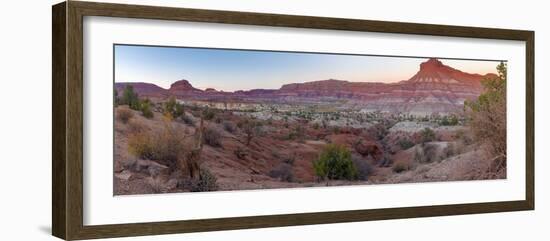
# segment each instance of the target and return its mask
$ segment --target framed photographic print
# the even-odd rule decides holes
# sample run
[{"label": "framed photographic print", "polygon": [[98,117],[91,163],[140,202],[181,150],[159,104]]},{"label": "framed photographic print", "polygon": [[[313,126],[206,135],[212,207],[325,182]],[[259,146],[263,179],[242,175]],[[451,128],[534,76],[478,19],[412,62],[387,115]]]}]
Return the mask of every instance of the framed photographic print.
[{"label": "framed photographic print", "polygon": [[330,223],[450,215],[529,210],[534,209],[534,32],[530,31],[236,12],[69,1],[53,6],[53,196],[53,235],[68,240]]}]

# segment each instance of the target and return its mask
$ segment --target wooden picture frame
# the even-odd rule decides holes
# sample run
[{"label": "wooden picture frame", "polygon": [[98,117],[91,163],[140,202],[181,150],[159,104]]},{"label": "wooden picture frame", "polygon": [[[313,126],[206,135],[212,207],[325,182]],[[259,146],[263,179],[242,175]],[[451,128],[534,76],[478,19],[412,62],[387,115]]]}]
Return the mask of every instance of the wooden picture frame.
[{"label": "wooden picture frame", "polygon": [[[52,101],[53,105],[52,120],[52,232],[55,237],[70,240],[195,232],[332,223],[469,214],[529,210],[534,210],[534,32],[530,31],[407,23],[316,17],[221,11],[130,5],[88,2],[66,1],[53,6],[52,24],[53,28],[52,55]],[[525,51],[526,69],[526,159],[525,199],[499,202],[409,207],[292,214],[159,222],[88,226],[83,224],[83,45],[83,16],[104,16],[120,18],[134,18],[266,26],[294,27],[303,28],[407,34],[524,41],[526,45]]]}]

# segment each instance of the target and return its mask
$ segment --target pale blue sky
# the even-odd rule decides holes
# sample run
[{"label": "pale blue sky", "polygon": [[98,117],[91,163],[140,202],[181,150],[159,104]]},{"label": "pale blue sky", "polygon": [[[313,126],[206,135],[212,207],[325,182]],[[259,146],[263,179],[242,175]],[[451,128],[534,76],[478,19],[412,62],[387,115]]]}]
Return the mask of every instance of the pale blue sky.
[{"label": "pale blue sky", "polygon": [[[171,47],[115,45],[115,82],[148,82],[166,88],[172,83],[181,79],[187,79],[194,87],[202,89],[211,88],[227,91],[258,89],[275,89],[287,83],[299,83],[318,80],[333,79],[346,80],[356,82],[396,82],[410,78],[418,71],[420,63],[424,62],[428,58],[412,58],[326,54],[260,51]],[[445,64],[466,72],[483,74],[496,72],[495,68],[498,62],[491,61],[453,60],[439,59]]]}]

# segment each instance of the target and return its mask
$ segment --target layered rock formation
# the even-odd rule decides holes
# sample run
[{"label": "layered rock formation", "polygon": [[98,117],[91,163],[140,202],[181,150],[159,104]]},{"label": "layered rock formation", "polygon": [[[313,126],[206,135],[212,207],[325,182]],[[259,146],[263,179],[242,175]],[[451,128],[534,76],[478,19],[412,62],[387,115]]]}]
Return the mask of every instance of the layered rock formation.
[{"label": "layered rock formation", "polygon": [[409,79],[395,83],[352,82],[332,79],[302,83],[285,84],[279,89],[268,90],[264,89],[258,89],[246,91],[224,92],[213,89],[202,90],[195,88],[186,80],[177,81],[168,89],[163,89],[153,84],[137,83],[116,83],[116,87],[119,91],[129,84],[133,85],[136,92],[143,96],[176,96],[177,98],[216,101],[237,101],[250,102],[259,101],[263,102],[272,101],[276,103],[322,102],[334,100],[346,100],[346,106],[367,111],[384,111],[396,113],[406,113],[418,115],[428,115],[434,113],[444,114],[462,111],[464,100],[476,98],[484,91],[481,82],[484,78],[497,77],[493,74],[482,75],[466,73],[445,65],[441,61],[432,58],[421,64],[418,72]]}]

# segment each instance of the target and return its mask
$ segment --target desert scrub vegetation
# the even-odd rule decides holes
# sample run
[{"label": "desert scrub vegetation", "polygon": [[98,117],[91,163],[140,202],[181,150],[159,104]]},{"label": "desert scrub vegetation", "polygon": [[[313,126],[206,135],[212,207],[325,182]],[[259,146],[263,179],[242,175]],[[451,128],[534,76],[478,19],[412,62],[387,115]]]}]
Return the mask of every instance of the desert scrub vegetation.
[{"label": "desert scrub vegetation", "polygon": [[204,131],[203,138],[204,143],[213,147],[221,147],[222,145],[221,141],[222,137],[221,133],[220,132],[217,128],[212,126],[207,126]]},{"label": "desert scrub vegetation", "polygon": [[116,111],[116,115],[117,119],[121,121],[122,123],[126,124],[130,121],[129,120],[133,118],[134,114],[132,110],[128,108],[124,107],[118,107]]},{"label": "desert scrub vegetation", "polygon": [[286,137],[287,140],[294,140],[303,141],[305,138],[305,130],[303,126],[299,125],[298,125],[290,131]]},{"label": "desert scrub vegetation", "polygon": [[119,104],[124,105],[128,105],[131,109],[136,110],[140,110],[140,101],[137,93],[135,93],[132,85],[127,85],[124,90]]},{"label": "desert scrub vegetation", "polygon": [[223,127],[225,131],[226,131],[230,133],[235,133],[237,128],[235,124],[233,122],[229,121],[223,121],[222,124]]},{"label": "desert scrub vegetation", "polygon": [[128,129],[130,132],[131,133],[138,133],[143,131],[147,128],[146,127],[142,121],[136,118],[132,119],[130,119],[127,124]]},{"label": "desert scrub vegetation", "polygon": [[164,124],[163,130],[160,131],[144,130],[140,132],[129,134],[128,143],[129,152],[137,157],[150,160],[161,161],[173,170],[177,167],[177,163],[184,153],[187,148],[185,144],[184,137],[177,128],[170,123],[166,122]]},{"label": "desert scrub vegetation", "polygon": [[191,114],[185,113],[183,115],[182,113],[181,119],[183,122],[184,123],[189,126],[193,126],[194,128],[195,124],[195,120],[191,117]]},{"label": "desert scrub vegetation", "polygon": [[240,129],[244,132],[245,136],[245,143],[248,147],[255,136],[261,135],[262,129],[262,122],[251,119],[245,119],[237,124]]},{"label": "desert scrub vegetation", "polygon": [[238,148],[234,150],[234,153],[237,158],[241,160],[244,160],[248,155],[248,151],[243,148],[244,147],[238,146],[240,147],[236,147]]},{"label": "desert scrub vegetation", "polygon": [[164,103],[164,114],[171,117],[171,118],[176,119],[183,115],[184,113],[184,108],[182,104],[180,104],[173,96],[171,97],[170,97],[168,101]]},{"label": "desert scrub vegetation", "polygon": [[358,175],[356,167],[352,160],[351,153],[345,146],[336,144],[327,144],[324,148],[320,154],[318,159],[313,162],[314,171],[316,176],[321,180],[356,180]]},{"label": "desert scrub vegetation", "polygon": [[427,127],[421,131],[420,134],[421,139],[421,143],[424,144],[428,142],[434,141],[436,138],[435,132],[430,128]]},{"label": "desert scrub vegetation", "polygon": [[472,131],[461,130],[457,130],[454,134],[453,137],[458,140],[463,144],[465,145],[469,145],[473,144],[474,141],[472,136],[470,132]]},{"label": "desert scrub vegetation", "polygon": [[148,98],[144,99],[143,100],[139,98],[138,94],[134,92],[133,86],[127,85],[123,92],[122,97],[118,97],[118,93],[115,89],[115,107],[121,105],[126,105],[133,110],[140,111],[143,116],[147,118],[152,118],[154,115],[152,110],[153,104]]},{"label": "desert scrub vegetation", "polygon": [[400,139],[398,142],[399,147],[403,150],[406,150],[414,146],[416,144],[408,138],[402,138],[404,139]]},{"label": "desert scrub vegetation", "polygon": [[211,108],[205,107],[202,112],[202,117],[206,120],[211,120],[215,118],[216,116],[216,112],[215,110]]},{"label": "desert scrub vegetation", "polygon": [[408,163],[401,161],[394,163],[394,165],[392,167],[392,171],[396,173],[400,173],[406,171],[411,170],[411,165],[408,164]]},{"label": "desert scrub vegetation", "polygon": [[360,180],[368,180],[369,176],[372,174],[373,170],[372,166],[371,165],[367,160],[354,156],[352,158],[353,163],[357,170],[357,179]]},{"label": "desert scrub vegetation", "polygon": [[506,163],[506,92],[507,70],[507,63],[501,62],[497,67],[498,76],[486,78],[482,82],[485,92],[479,96],[476,100],[465,102],[465,106],[468,116],[469,122],[469,126],[473,134],[475,141],[484,147],[487,154],[492,161],[491,168],[487,171],[498,175],[505,173]]},{"label": "desert scrub vegetation", "polygon": [[191,192],[198,192],[215,191],[219,189],[219,187],[216,176],[212,174],[210,170],[204,167],[201,167],[199,172],[198,179],[186,178],[178,180],[177,187],[188,190]]},{"label": "desert scrub vegetation", "polygon": [[457,116],[455,115],[451,115],[449,116],[442,116],[442,117],[438,119],[438,124],[442,126],[455,126],[459,124],[459,120]]},{"label": "desert scrub vegetation", "polygon": [[292,165],[284,162],[279,164],[268,173],[269,177],[280,179],[278,180],[288,182],[292,182],[294,181],[294,177],[292,171]]},{"label": "desert scrub vegetation", "polygon": [[445,158],[446,158],[458,155],[463,153],[465,148],[464,144],[460,141],[456,141],[458,142],[448,142],[446,147],[443,150],[443,154]]},{"label": "desert scrub vegetation", "polygon": [[210,172],[208,168],[201,167],[199,174],[199,180],[191,181],[190,191],[193,192],[216,191],[218,188],[217,179],[215,175]]},{"label": "desert scrub vegetation", "polygon": [[373,137],[377,140],[382,140],[388,133],[388,131],[390,123],[382,122],[378,122],[380,123],[377,123],[371,127],[367,129],[367,133],[372,137]]},{"label": "desert scrub vegetation", "polygon": [[415,148],[414,160],[419,163],[430,163],[435,161],[439,161],[440,156],[439,158],[437,151],[437,145],[435,144],[429,143],[425,143]]},{"label": "desert scrub vegetation", "polygon": [[146,118],[150,119],[154,117],[153,110],[152,112],[152,107],[153,103],[148,99],[145,99],[141,101],[140,106],[140,110],[143,116]]}]

